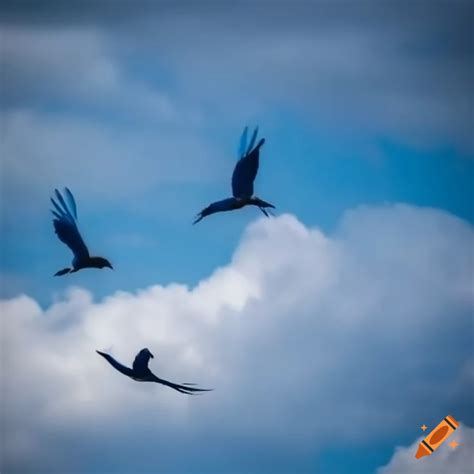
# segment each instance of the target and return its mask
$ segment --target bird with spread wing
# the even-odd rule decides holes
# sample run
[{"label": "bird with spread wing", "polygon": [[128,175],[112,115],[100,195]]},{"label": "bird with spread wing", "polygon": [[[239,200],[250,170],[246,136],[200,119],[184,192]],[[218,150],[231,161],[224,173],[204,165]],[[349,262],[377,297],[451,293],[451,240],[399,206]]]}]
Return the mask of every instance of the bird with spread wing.
[{"label": "bird with spread wing", "polygon": [[75,200],[70,190],[67,188],[64,189],[64,196],[55,188],[55,195],[57,200],[50,198],[54,208],[51,212],[54,214],[53,225],[58,238],[70,248],[74,256],[72,263],[72,268],[67,267],[56,272],[54,276],[60,276],[68,273],[72,273],[84,268],[105,268],[103,267],[113,268],[110,262],[106,259],[102,257],[96,257],[90,256],[89,252],[81,236],[77,226],[77,208]]},{"label": "bird with spread wing", "polygon": [[193,224],[195,224],[207,216],[219,212],[229,211],[239,209],[247,205],[256,205],[268,218],[268,213],[266,208],[275,208],[275,206],[253,195],[254,191],[254,181],[258,172],[260,148],[264,144],[265,140],[263,137],[255,146],[258,132],[258,127],[256,127],[248,144],[247,145],[248,127],[245,127],[241,137],[239,149],[239,159],[234,169],[232,177],[232,189],[233,197],[212,203],[198,214]]},{"label": "bird with spread wing", "polygon": [[203,389],[192,387],[194,384],[190,383],[178,384],[162,379],[153,374],[149,368],[148,365],[150,358],[154,358],[153,354],[147,348],[143,348],[136,356],[132,368],[127,367],[121,364],[110,355],[100,351],[95,351],[100,355],[106,359],[116,370],[136,381],[143,382],[154,382],[159,383],[185,394],[192,395],[198,394],[200,392],[212,391],[212,389]]}]

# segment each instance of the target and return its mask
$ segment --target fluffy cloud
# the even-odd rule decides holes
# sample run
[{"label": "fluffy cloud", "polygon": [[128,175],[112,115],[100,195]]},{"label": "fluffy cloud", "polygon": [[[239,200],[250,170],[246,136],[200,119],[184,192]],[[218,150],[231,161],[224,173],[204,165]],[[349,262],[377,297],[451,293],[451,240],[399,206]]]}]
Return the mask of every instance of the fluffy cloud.
[{"label": "fluffy cloud", "polygon": [[[118,292],[98,302],[85,289],[73,288],[46,310],[26,295],[2,302],[2,391],[4,395],[4,466],[6,472],[137,472],[153,472],[158,464],[164,472],[257,472],[272,471],[271,462],[290,463],[292,473],[303,469],[309,455],[335,441],[363,443],[394,435],[409,426],[420,409],[433,410],[448,403],[453,407],[465,407],[472,381],[472,350],[470,338],[472,294],[472,263],[466,258],[474,242],[474,232],[468,224],[440,211],[401,206],[359,209],[347,213],[334,236],[325,235],[319,229],[309,229],[290,215],[256,221],[247,229],[231,262],[192,288],[177,284],[150,287],[136,293]],[[199,397],[186,397],[160,386],[134,383],[115,372],[93,350],[108,349],[120,360],[128,364],[141,347],[149,347],[156,357],[150,365],[159,375],[180,382],[197,382],[216,391]],[[432,389],[442,383],[452,388],[433,400]],[[448,344],[450,348],[439,360],[439,347]]]},{"label": "fluffy cloud", "polygon": [[408,447],[397,448],[392,458],[388,464],[377,471],[377,474],[423,474],[428,472],[431,474],[444,474],[448,473],[465,474],[471,474],[474,464],[474,429],[461,424],[455,434],[451,436],[450,441],[454,440],[461,444],[455,449],[445,446],[437,451],[436,454],[416,460],[414,456],[423,437],[421,437]]}]

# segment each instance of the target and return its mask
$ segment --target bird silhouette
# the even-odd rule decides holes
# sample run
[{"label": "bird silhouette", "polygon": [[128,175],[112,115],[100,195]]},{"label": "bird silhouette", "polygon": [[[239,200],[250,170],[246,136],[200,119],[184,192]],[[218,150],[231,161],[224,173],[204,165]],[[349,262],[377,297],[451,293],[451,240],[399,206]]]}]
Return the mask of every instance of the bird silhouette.
[{"label": "bird silhouette", "polygon": [[72,273],[84,268],[102,268],[107,267],[113,269],[111,263],[106,259],[102,257],[91,257],[77,227],[77,208],[75,200],[70,190],[65,188],[63,197],[59,191],[55,188],[55,194],[57,202],[52,198],[51,199],[54,209],[51,211],[55,217],[53,221],[54,228],[58,238],[70,248],[74,256],[72,263],[72,268],[67,267],[56,272],[54,276],[60,276],[68,273]]},{"label": "bird silhouette", "polygon": [[124,366],[108,354],[97,350],[96,352],[103,357],[118,371],[136,381],[143,382],[154,382],[159,383],[185,394],[194,395],[200,392],[212,391],[212,389],[203,389],[191,387],[193,383],[176,384],[160,378],[153,374],[149,368],[148,365],[150,358],[155,358],[147,348],[143,348],[135,357],[132,368]]},{"label": "bird silhouette", "polygon": [[239,209],[247,205],[255,205],[268,217],[268,213],[265,208],[275,208],[275,206],[253,195],[254,189],[254,183],[259,167],[259,151],[265,141],[264,137],[255,145],[258,132],[258,127],[256,127],[247,146],[248,127],[245,127],[240,140],[239,153],[239,159],[234,169],[232,177],[232,189],[233,197],[212,203],[198,214],[193,224],[197,223],[207,216],[218,212],[229,211]]}]

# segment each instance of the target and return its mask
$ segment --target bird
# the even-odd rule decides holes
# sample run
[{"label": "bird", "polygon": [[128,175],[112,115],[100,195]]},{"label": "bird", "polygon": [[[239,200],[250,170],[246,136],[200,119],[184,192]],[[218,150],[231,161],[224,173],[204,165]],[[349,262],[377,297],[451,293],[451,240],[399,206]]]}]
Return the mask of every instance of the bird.
[{"label": "bird", "polygon": [[71,269],[68,267],[56,272],[54,276],[61,276],[69,273],[73,273],[84,268],[97,268],[101,269],[105,267],[113,269],[111,264],[106,258],[90,256],[88,249],[81,236],[77,224],[77,206],[73,195],[67,187],[64,190],[64,198],[56,188],[55,193],[57,202],[51,197],[51,201],[54,207],[51,211],[54,215],[53,224],[55,232],[60,240],[70,248],[74,256]]},{"label": "bird", "polygon": [[203,389],[191,387],[196,384],[191,383],[177,384],[160,378],[153,374],[149,368],[148,365],[150,358],[155,358],[148,348],[144,348],[139,351],[134,360],[132,368],[124,366],[107,353],[96,350],[96,352],[107,360],[116,370],[138,382],[154,382],[159,383],[185,394],[191,395],[195,395],[201,392],[213,391],[211,389]]},{"label": "bird", "polygon": [[266,217],[270,216],[265,208],[275,208],[275,206],[253,195],[254,189],[254,181],[258,172],[260,148],[265,142],[264,137],[255,145],[258,132],[258,127],[256,127],[247,146],[248,127],[245,127],[240,139],[239,154],[239,159],[234,169],[232,177],[232,191],[233,197],[212,203],[207,207],[197,214],[193,224],[200,222],[203,218],[215,213],[240,209],[247,205],[254,205],[258,207]]}]

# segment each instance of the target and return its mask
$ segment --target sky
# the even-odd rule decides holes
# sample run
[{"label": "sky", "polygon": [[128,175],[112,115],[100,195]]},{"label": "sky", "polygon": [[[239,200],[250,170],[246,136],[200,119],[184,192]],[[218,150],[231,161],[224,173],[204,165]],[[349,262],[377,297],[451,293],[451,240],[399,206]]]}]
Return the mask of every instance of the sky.
[{"label": "sky", "polygon": [[[1,221],[1,466],[4,473],[332,473],[467,473],[474,460],[474,291],[474,144],[473,140],[474,8],[470,1],[315,1],[199,2],[9,1],[0,5]],[[211,202],[231,196],[230,178],[236,161],[239,138],[244,125],[257,126],[264,139],[255,194],[276,206],[276,217],[267,219],[254,208],[211,216],[192,227],[193,217]],[[80,230],[92,253],[109,258],[115,270],[86,270],[59,278],[51,275],[71,263],[71,253],[53,234],[49,197],[67,185],[76,196]],[[155,355],[149,366],[159,375],[177,382],[190,381],[216,390],[199,397],[187,397],[161,386],[131,382],[112,370],[94,351],[104,349],[126,364],[145,346]],[[431,429],[450,413],[462,424],[453,437],[461,443],[456,450],[444,445],[429,458],[413,459],[425,424]]]}]

